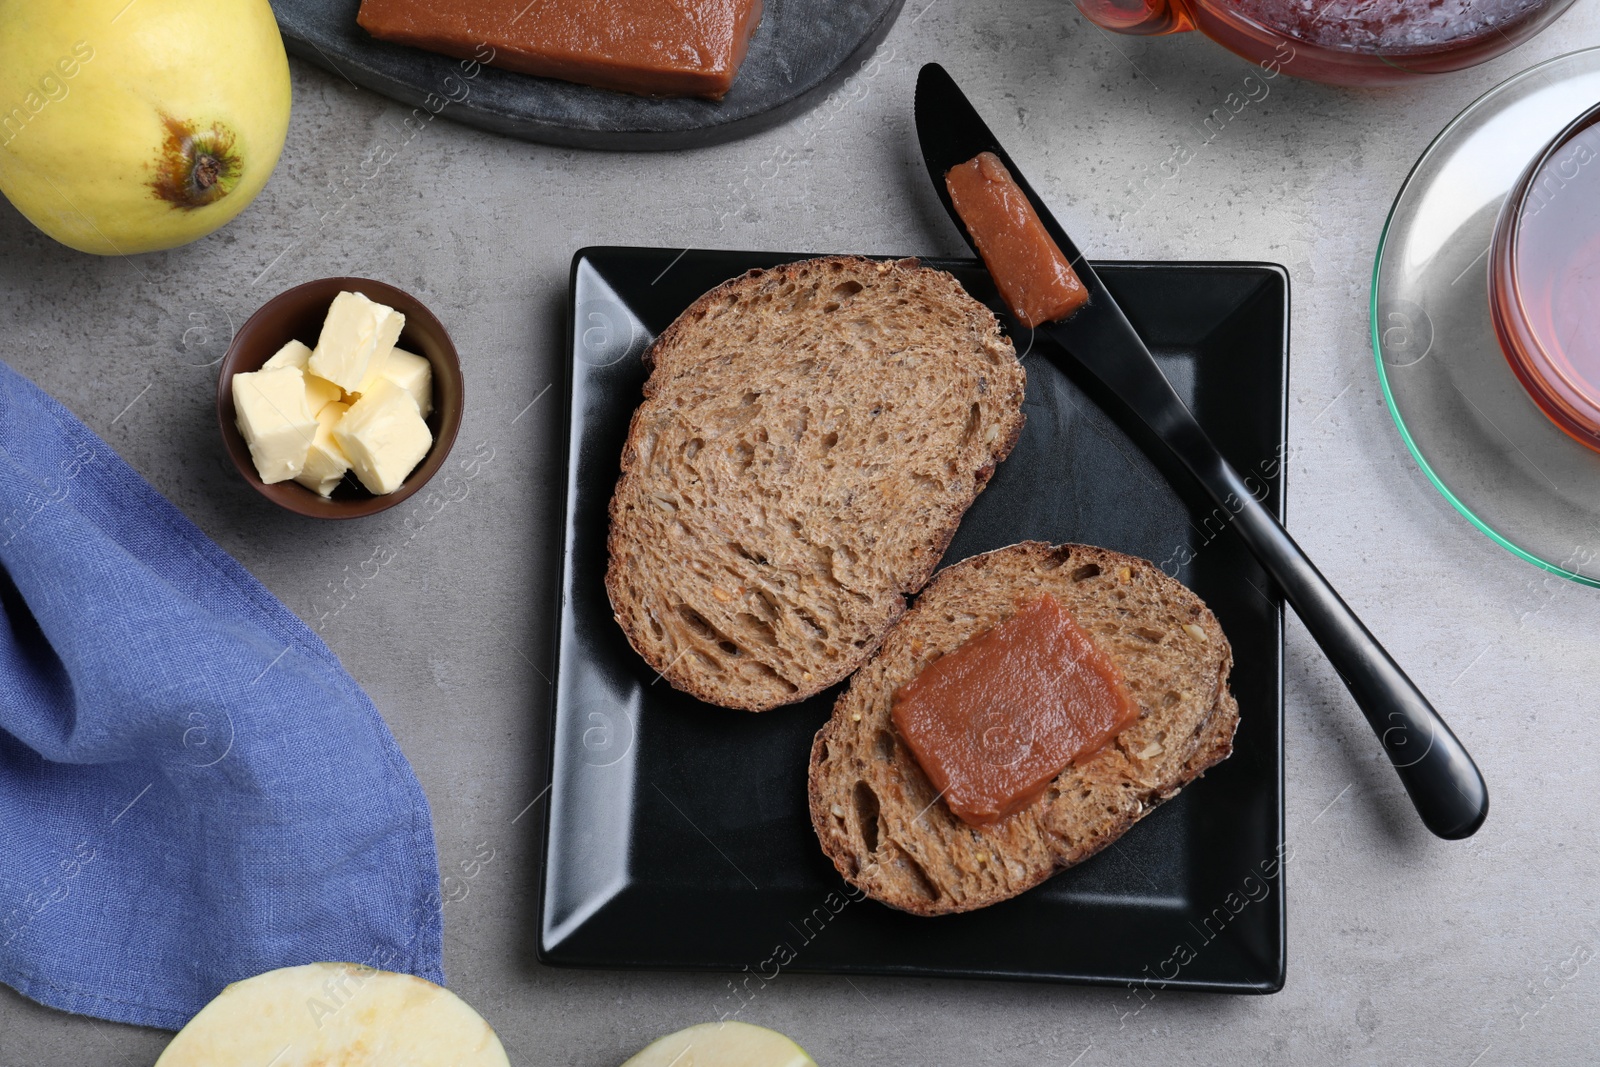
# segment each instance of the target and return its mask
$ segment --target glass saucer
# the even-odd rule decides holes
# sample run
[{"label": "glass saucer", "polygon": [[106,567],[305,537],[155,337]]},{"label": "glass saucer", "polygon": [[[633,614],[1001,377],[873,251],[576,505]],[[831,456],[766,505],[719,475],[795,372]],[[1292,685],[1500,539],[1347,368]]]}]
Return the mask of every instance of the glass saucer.
[{"label": "glass saucer", "polygon": [[1585,584],[1600,586],[1600,454],[1571,439],[1536,406],[1510,368],[1493,328],[1488,293],[1488,263],[1492,234],[1501,206],[1528,165],[1574,119],[1600,101],[1600,47],[1563,55],[1517,74],[1478,99],[1451,122],[1425,151],[1402,187],[1386,223],[1377,254],[1371,301],[1372,339],[1379,379],[1396,425],[1419,466],[1451,504],[1494,541],[1530,563]]}]

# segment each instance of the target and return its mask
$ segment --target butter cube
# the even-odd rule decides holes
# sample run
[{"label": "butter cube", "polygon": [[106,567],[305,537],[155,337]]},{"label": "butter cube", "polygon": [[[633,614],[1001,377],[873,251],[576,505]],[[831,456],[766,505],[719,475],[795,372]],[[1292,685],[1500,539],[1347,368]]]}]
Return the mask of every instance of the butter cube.
[{"label": "butter cube", "polygon": [[384,377],[406,389],[417,403],[422,418],[428,418],[432,410],[432,380],[431,363],[426,358],[396,347],[391,352],[382,372]]},{"label": "butter cube", "polygon": [[308,361],[308,370],[350,392],[359,392],[364,381],[370,376],[380,374],[391,350],[404,326],[404,316],[391,308],[373,301],[361,294],[345,291],[336,296],[325,319],[317,344]]},{"label": "butter cube", "polygon": [[237,425],[250,450],[253,462],[263,482],[269,484],[292,479],[301,473],[318,425],[307,405],[304,377],[301,371],[290,365],[267,370],[237,374],[231,379]]},{"label": "butter cube", "polygon": [[308,364],[313,351],[299,340],[290,340],[263,365],[263,370],[294,366],[304,374],[308,408],[315,417],[329,403],[343,400],[344,392],[338,385],[308,372]]},{"label": "butter cube", "polygon": [[287,366],[293,367],[305,372],[312,353],[310,348],[298,340],[290,340],[277,351],[272,357],[267,360],[261,369],[277,369]]},{"label": "butter cube", "polygon": [[383,495],[395,492],[432,447],[432,436],[415,401],[405,389],[386,378],[378,378],[332,428],[333,439],[343,451],[359,480],[372,494]]},{"label": "butter cube", "polygon": [[295,481],[325,497],[329,497],[351,467],[344,453],[332,436],[333,428],[349,410],[349,405],[336,401],[324,406],[316,416],[318,426],[307,454],[304,466]]},{"label": "butter cube", "polygon": [[330,404],[342,402],[344,398],[344,392],[336,384],[311,374],[304,375],[307,406],[314,416],[320,415],[321,411]]}]

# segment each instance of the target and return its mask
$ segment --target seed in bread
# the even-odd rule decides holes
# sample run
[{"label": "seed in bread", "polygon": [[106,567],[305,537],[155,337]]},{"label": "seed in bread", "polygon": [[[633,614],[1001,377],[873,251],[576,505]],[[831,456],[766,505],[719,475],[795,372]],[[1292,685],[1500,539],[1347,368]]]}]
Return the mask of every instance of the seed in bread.
[{"label": "seed in bread", "polygon": [[[1027,542],[960,561],[940,572],[888,634],[874,658],[857,673],[813,743],[808,784],[812,822],[824,851],[847,881],[885,904],[916,914],[933,915],[972,910],[1012,897],[1104,848],[1155,807],[1230,753],[1239,710],[1226,684],[1232,661],[1230,646],[1214,616],[1194,593],[1144,560],[1086,545]],[[897,732],[891,714],[893,694],[935,659],[995,625],[1046,592],[1055,597],[1118,665],[1140,710],[1139,718],[1099,752],[1066,768],[1032,805],[991,826],[971,826],[951,814]]]},{"label": "seed in bread", "polygon": [[743,275],[701,297],[658,337],[645,356],[652,370],[629,430],[610,512],[608,592],[616,619],[641,657],[672,685],[712,704],[757,711],[801,700],[847,677],[870,656],[913,592],[927,583],[963,514],[1020,435],[1025,374],[994,315],[947,273],[904,261],[828,256]]}]

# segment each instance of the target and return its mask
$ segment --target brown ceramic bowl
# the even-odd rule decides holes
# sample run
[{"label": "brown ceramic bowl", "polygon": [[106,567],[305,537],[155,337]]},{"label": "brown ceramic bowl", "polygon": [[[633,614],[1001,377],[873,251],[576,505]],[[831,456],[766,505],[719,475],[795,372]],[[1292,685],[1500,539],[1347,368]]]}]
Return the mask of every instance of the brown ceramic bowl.
[{"label": "brown ceramic bowl", "polygon": [[[312,281],[287,290],[266,303],[237,332],[222,361],[215,404],[224,444],[242,477],[262,495],[293,512],[314,518],[345,519],[373,514],[399,504],[420,489],[445,463],[459,430],[464,406],[464,382],[456,350],[440,321],[414,297],[381,281],[343,277]],[[327,499],[293,481],[262,483],[237,424],[231,382],[235,374],[256,371],[289,340],[297,339],[314,348],[327,312],[339,291],[355,291],[401,312],[406,320],[398,345],[430,360],[433,378],[433,410],[426,421],[434,438],[433,447],[396,492],[374,496],[348,476]]]}]

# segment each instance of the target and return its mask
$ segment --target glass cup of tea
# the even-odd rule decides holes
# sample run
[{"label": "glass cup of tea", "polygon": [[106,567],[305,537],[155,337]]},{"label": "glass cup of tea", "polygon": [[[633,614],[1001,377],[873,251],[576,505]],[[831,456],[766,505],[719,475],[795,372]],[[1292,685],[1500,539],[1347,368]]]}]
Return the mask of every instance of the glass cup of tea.
[{"label": "glass cup of tea", "polygon": [[1490,250],[1489,275],[1490,310],[1497,338],[1514,373],[1539,408],[1568,435],[1589,448],[1600,452],[1600,281],[1600,108],[1599,104],[1574,120],[1533,160],[1505,202],[1497,219]]},{"label": "glass cup of tea", "polygon": [[1125,34],[1158,35],[1197,30],[1238,54],[1269,69],[1325,83],[1352,86],[1391,85],[1471,66],[1505,53],[1555,20],[1574,0],[1344,0],[1074,0],[1082,13],[1101,28]]}]

